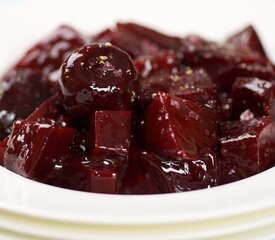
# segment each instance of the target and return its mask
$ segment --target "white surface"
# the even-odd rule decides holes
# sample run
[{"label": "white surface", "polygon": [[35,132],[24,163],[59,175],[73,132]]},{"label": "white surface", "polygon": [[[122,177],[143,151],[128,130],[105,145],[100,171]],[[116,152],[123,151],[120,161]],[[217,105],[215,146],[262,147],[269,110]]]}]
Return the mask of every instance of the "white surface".
[{"label": "white surface", "polygon": [[[61,189],[34,182],[16,175],[0,167],[0,239],[19,239],[19,233],[27,234],[26,239],[30,239],[30,235],[66,239],[200,239],[220,237],[231,239],[258,239],[265,237],[269,239],[273,238],[275,233],[275,168],[258,175],[239,182],[215,188],[178,194],[174,194],[143,196],[119,196],[85,193]],[[60,23],[68,23],[85,32],[92,33],[105,27],[112,25],[118,20],[132,20],[147,24],[169,33],[183,35],[191,32],[200,34],[206,37],[218,40],[252,22],[256,27],[262,38],[268,52],[275,56],[274,14],[275,2],[271,0],[259,1],[248,0],[244,1],[237,0],[225,1],[214,0],[188,1],[177,0],[161,1],[80,1],[57,1],[49,0],[47,1],[29,1],[25,4],[18,5],[10,9],[0,9],[0,28],[1,32],[0,45],[0,74],[18,59],[27,47],[57,27]]]}]

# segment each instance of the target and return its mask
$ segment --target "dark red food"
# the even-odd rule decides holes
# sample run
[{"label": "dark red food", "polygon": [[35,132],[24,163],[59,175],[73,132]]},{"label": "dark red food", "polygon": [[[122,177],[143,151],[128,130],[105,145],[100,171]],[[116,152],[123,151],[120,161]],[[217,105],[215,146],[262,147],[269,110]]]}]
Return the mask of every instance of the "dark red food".
[{"label": "dark red food", "polygon": [[250,25],[246,27],[246,28],[230,37],[227,39],[227,43],[229,43],[233,45],[234,47],[239,48],[247,48],[260,54],[266,57],[266,53],[261,42],[259,37],[256,31],[252,25]]},{"label": "dark red food", "polygon": [[46,73],[50,73],[51,71],[59,69],[59,68],[66,57],[71,51],[82,46],[85,42],[83,36],[71,27],[64,25],[56,29],[53,33],[36,44],[30,49],[26,53],[22,58],[16,65],[16,68],[24,68],[39,69]]},{"label": "dark red food", "polygon": [[70,154],[70,146],[76,130],[71,128],[65,127],[55,126],[51,121],[47,122],[32,122],[16,121],[13,126],[13,130],[9,138],[3,161],[5,167],[23,176],[43,181],[47,174],[53,167],[56,162]]},{"label": "dark red food", "polygon": [[39,70],[23,69],[25,70],[13,70],[7,73],[0,83],[0,87],[1,91],[0,96],[0,140],[7,136],[10,132],[10,128],[14,120],[21,118],[25,118],[32,113],[35,108],[43,101],[51,95],[47,87],[45,78]]},{"label": "dark red food", "polygon": [[232,36],[222,43],[214,42],[196,35],[188,35],[184,37],[173,37],[134,23],[118,23],[114,28],[106,29],[90,38],[90,43],[77,31],[68,26],[61,26],[50,36],[34,45],[4,77],[0,85],[0,138],[0,164],[14,172],[31,179],[55,186],[82,191],[110,194],[158,194],[202,189],[236,181],[253,175],[275,166],[275,76],[274,65],[267,56],[259,37],[254,28],[250,26]]},{"label": "dark red food", "polygon": [[255,119],[244,121],[226,122],[220,125],[220,129],[221,159],[219,163],[219,184],[229,183],[235,181],[257,174],[275,165],[274,159],[275,147],[275,126],[271,119],[267,118],[263,118]]},{"label": "dark red food", "polygon": [[61,76],[58,87],[60,95],[63,101],[63,104],[66,110],[73,118],[84,121],[96,110],[127,110],[131,109],[135,98],[134,87],[137,76],[136,71],[130,58],[127,53],[109,44],[92,44],[84,47],[72,53],[65,61],[61,69]]},{"label": "dark red food", "polygon": [[256,76],[265,79],[270,79],[274,77],[274,69],[270,61],[260,54],[255,52],[248,48],[239,48],[235,47],[230,44],[225,44],[223,45],[211,42],[204,44],[199,44],[195,46],[190,49],[184,49],[184,62],[188,65],[195,67],[203,67],[208,73],[216,85],[218,90],[223,91],[229,91],[236,78],[241,76],[250,77]]},{"label": "dark red food", "polygon": [[165,93],[159,92],[155,97],[152,102],[142,116],[140,124],[140,142],[144,144],[144,146],[164,157],[176,160],[185,160],[208,159],[210,155],[214,155],[215,151],[214,147],[217,142],[216,129],[216,118],[215,113],[213,110],[202,107],[189,100],[185,100],[177,97],[171,97]]},{"label": "dark red food", "polygon": [[269,114],[271,101],[272,97],[272,82],[264,80],[257,78],[238,78],[233,85],[231,92],[232,106],[233,115],[237,118],[243,112],[248,109],[256,116],[261,116]]},{"label": "dark red food", "polygon": [[155,53],[162,49],[172,49],[176,50],[180,49],[181,43],[180,38],[168,36],[146,27],[133,23],[118,23],[114,29],[107,29],[97,35],[92,37],[92,41],[97,42],[104,43],[109,42],[115,45],[128,52],[132,57],[136,57],[142,55]]}]

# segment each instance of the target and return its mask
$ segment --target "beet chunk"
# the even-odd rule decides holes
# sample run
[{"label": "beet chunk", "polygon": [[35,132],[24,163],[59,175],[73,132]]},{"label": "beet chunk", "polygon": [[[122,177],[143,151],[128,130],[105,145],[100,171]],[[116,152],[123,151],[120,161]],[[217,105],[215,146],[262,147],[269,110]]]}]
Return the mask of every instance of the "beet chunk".
[{"label": "beet chunk", "polygon": [[238,77],[255,77],[260,78],[266,80],[271,80],[275,78],[274,72],[274,68],[270,65],[263,65],[255,63],[256,64],[250,64],[242,63],[234,66],[230,67],[225,70],[220,72],[213,80],[217,85],[220,90],[225,90],[223,91],[229,92],[233,84],[237,78]]},{"label": "beet chunk", "polygon": [[39,104],[50,96],[50,93],[46,86],[46,81],[42,74],[39,70],[23,69],[25,70],[13,70],[6,74],[2,81],[0,83],[1,94],[0,95],[0,122],[1,134],[0,138],[2,139],[10,133],[10,128],[14,120],[18,118],[26,118]]},{"label": "beet chunk", "polygon": [[258,35],[255,29],[252,25],[249,25],[241,31],[233,35],[226,40],[226,42],[231,44],[237,48],[247,48],[260,54],[266,57],[266,54],[262,44]]},{"label": "beet chunk", "polygon": [[90,175],[91,179],[91,191],[96,192],[113,193],[117,192],[118,185],[117,181],[126,166],[128,159],[130,145],[131,123],[131,112],[117,111],[97,111],[95,114],[95,146],[91,155]]},{"label": "beet chunk", "polygon": [[242,49],[236,48],[230,44],[226,44],[222,45],[215,43],[211,43],[205,44],[200,44],[197,46],[190,49],[183,49],[184,57],[184,63],[192,67],[200,67],[205,68],[215,84],[218,90],[228,92],[237,77],[244,76],[248,77],[252,76],[259,77],[265,79],[273,78],[274,74],[274,70],[271,64],[266,58],[259,54],[246,48]]},{"label": "beet chunk", "polygon": [[129,160],[129,164],[124,175],[119,193],[128,194],[152,194],[174,192],[181,192],[206,188],[208,187],[215,186],[217,181],[217,161],[216,156],[212,156],[213,158],[206,160],[187,160],[173,161],[165,159],[147,151],[136,149],[131,149]]},{"label": "beet chunk", "polygon": [[39,104],[50,96],[49,92],[45,85],[45,79],[42,75],[40,71],[36,70],[28,69],[22,70],[17,70],[9,72],[0,83],[1,93],[0,105],[0,109],[7,110],[8,112],[12,112],[18,117],[22,118],[26,118]]},{"label": "beet chunk", "polygon": [[216,117],[214,111],[200,106],[189,100],[185,100],[177,97],[171,97],[160,91],[153,100],[141,118],[140,141],[149,149],[165,157],[171,158],[175,160],[185,159],[187,160],[204,159],[208,159],[210,154],[214,154],[214,147],[217,141],[216,132]]},{"label": "beet chunk", "polygon": [[135,146],[131,148],[130,153],[129,160],[129,164],[121,181],[121,185],[119,189],[119,193],[124,194],[155,194],[164,193],[175,192],[173,185],[166,174],[162,169],[161,165],[161,161],[158,157],[153,154],[143,150]]},{"label": "beet chunk", "polygon": [[47,122],[26,122],[17,120],[14,124],[12,133],[7,144],[7,148],[4,154],[4,166],[14,172],[26,177],[37,180],[42,181],[55,165],[55,162],[70,154],[70,147],[73,137],[75,134],[76,130],[71,128],[65,127],[55,126],[51,121]]},{"label": "beet chunk", "polygon": [[215,92],[213,84],[207,73],[202,69],[196,68],[194,69],[190,68],[186,68],[174,74],[166,74],[154,76],[143,79],[140,80],[140,89],[141,87],[140,101],[145,102],[150,102],[153,95],[160,91],[167,93],[171,96],[175,96],[180,97],[184,99],[188,99],[202,104],[213,105],[215,100]]},{"label": "beet chunk", "polygon": [[134,83],[137,77],[136,71],[130,58],[127,53],[109,44],[99,45],[101,44],[93,44],[84,47],[72,53],[67,59],[62,66],[61,72],[62,74],[58,85],[60,95],[63,100],[63,104],[68,113],[74,118],[79,120],[88,119],[91,113],[96,110],[127,110],[131,109],[135,94],[134,89]]},{"label": "beet chunk", "polygon": [[177,73],[181,67],[181,62],[183,57],[182,54],[173,50],[164,50],[162,51],[148,55],[144,55],[137,57],[134,61],[135,68],[137,69],[139,76],[140,79],[145,79],[149,77],[154,76],[154,74],[160,75],[167,72],[171,74],[173,73]]},{"label": "beet chunk", "polygon": [[217,177],[218,179],[217,170],[218,165],[217,161],[217,157],[215,153],[210,153],[208,159],[204,158],[205,159],[189,160],[180,160],[176,161],[164,160],[162,162],[162,169],[166,174],[176,192],[182,192],[186,191],[202,189],[212,187],[217,185]]},{"label": "beet chunk", "polygon": [[92,41],[97,42],[104,43],[109,42],[119,47],[129,53],[132,57],[136,57],[141,55],[150,54],[154,53],[162,49],[172,49],[177,50],[180,48],[181,42],[180,38],[174,37],[169,36],[158,32],[147,27],[142,26],[134,23],[118,23],[115,29],[109,29],[105,30],[97,35],[92,37]]},{"label": "beet chunk", "polygon": [[231,92],[233,114],[235,118],[239,118],[240,114],[244,111],[248,109],[256,116],[261,116],[269,114],[271,98],[272,98],[272,82],[268,81],[257,78],[238,78],[233,85]]},{"label": "beet chunk", "polygon": [[114,152],[118,154],[118,155],[122,154],[123,155],[129,151],[130,144],[131,122],[131,112],[123,111],[97,111],[95,114],[95,154],[99,154],[103,152]]},{"label": "beet chunk", "polygon": [[48,74],[49,73],[54,70],[59,69],[67,54],[85,44],[85,42],[83,38],[77,31],[70,27],[65,25],[63,25],[58,28],[50,35],[39,42],[34,46],[26,52],[26,53],[18,63],[17,62],[16,68],[23,68],[42,69],[44,73]]},{"label": "beet chunk", "polygon": [[275,147],[275,127],[271,120],[267,118],[262,118],[256,119],[255,118],[245,121],[226,122],[220,125],[220,145],[221,160],[219,163],[219,184],[227,183],[239,180],[259,173],[275,165],[275,159],[274,155]]}]

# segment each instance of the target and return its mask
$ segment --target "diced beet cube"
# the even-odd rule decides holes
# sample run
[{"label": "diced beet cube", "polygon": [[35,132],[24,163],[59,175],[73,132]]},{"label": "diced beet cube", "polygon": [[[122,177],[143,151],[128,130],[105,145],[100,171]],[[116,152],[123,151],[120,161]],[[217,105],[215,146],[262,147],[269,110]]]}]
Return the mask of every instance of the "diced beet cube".
[{"label": "diced beet cube", "polygon": [[46,183],[55,186],[76,190],[83,191],[88,191],[90,183],[89,178],[89,173],[86,169],[86,165],[90,163],[84,155],[80,154],[74,154],[72,151],[72,154],[56,161],[52,170],[48,173],[46,178],[44,179],[44,183]]},{"label": "diced beet cube", "polygon": [[181,42],[180,38],[168,36],[146,27],[132,23],[118,23],[115,29],[107,29],[92,37],[92,42],[98,42],[103,43],[110,42],[115,45],[119,47],[129,53],[132,57],[136,57],[141,55],[154,53],[162,49],[172,49],[176,50],[180,49]]},{"label": "diced beet cube", "polygon": [[181,192],[200,189],[215,186],[217,181],[217,160],[215,155],[213,155],[207,160],[187,160],[173,161],[164,159],[152,153],[145,151],[134,149],[136,150],[131,149],[129,160],[129,164],[122,179],[122,184],[119,193],[128,194],[151,194],[173,192]]},{"label": "diced beet cube", "polygon": [[258,35],[256,31],[252,25],[249,25],[241,31],[233,35],[227,39],[227,43],[229,43],[233,45],[234,47],[239,48],[247,48],[260,54],[264,56],[266,56],[266,54],[262,44]]},{"label": "diced beet cube", "polygon": [[9,138],[4,156],[4,166],[14,172],[29,178],[42,181],[50,170],[54,167],[55,162],[65,157],[70,154],[70,146],[74,137],[76,130],[71,128],[56,126],[51,122],[32,122],[16,121],[13,126],[13,130]]},{"label": "diced beet cube", "polygon": [[162,169],[161,164],[161,160],[151,153],[142,150],[137,147],[134,147],[130,149],[129,164],[125,171],[125,173],[122,178],[121,183],[119,190],[119,193],[124,194],[153,194],[164,193],[175,192],[173,184],[169,179],[167,175]]},{"label": "diced beet cube", "polygon": [[216,84],[219,90],[223,90],[224,91],[229,92],[233,84],[237,78],[238,77],[254,77],[266,80],[273,80],[275,77],[274,73],[274,69],[272,65],[268,65],[252,64],[241,63],[231,67],[219,72],[213,79],[213,80]]},{"label": "diced beet cube", "polygon": [[189,100],[185,100],[177,97],[171,97],[164,93],[159,92],[152,101],[152,102],[144,113],[141,119],[140,138],[140,142],[149,149],[165,157],[171,158],[175,160],[184,159],[189,160],[204,159],[208,159],[208,154],[213,152],[217,140],[216,133],[216,116],[214,111],[210,109],[202,107]]},{"label": "diced beet cube", "polygon": [[103,162],[102,159],[95,157],[89,161],[85,155],[79,154],[73,154],[63,160],[59,162],[57,162],[53,170],[47,177],[45,182],[48,184],[65,188],[89,192],[106,193],[114,194],[118,192],[118,169],[113,160],[114,159],[110,160],[107,156]]},{"label": "diced beet cube", "polygon": [[259,77],[264,79],[268,78],[272,78],[274,74],[274,70],[272,66],[268,60],[264,57],[256,52],[252,51],[249,49],[243,49],[235,48],[230,44],[226,44],[222,45],[212,42],[207,44],[200,44],[189,49],[183,51],[184,55],[184,63],[192,67],[200,67],[204,68],[208,73],[216,85],[218,90],[229,91],[236,77],[245,76],[252,76]]},{"label": "diced beet cube", "polygon": [[26,52],[26,53],[18,63],[17,62],[16,68],[24,68],[41,69],[46,74],[54,70],[59,69],[62,63],[67,56],[67,54],[81,46],[84,45],[85,42],[83,38],[77,31],[70,27],[65,25],[63,25],[58,28],[51,34],[47,37],[42,40]]},{"label": "diced beet cube", "polygon": [[118,23],[117,25],[118,29],[119,29],[131,32],[135,34],[142,39],[147,39],[152,42],[158,45],[160,48],[165,49],[172,49],[176,50],[180,48],[181,42],[181,40],[177,37],[173,37],[165,35],[147,27],[142,26],[134,23]]},{"label": "diced beet cube", "polygon": [[24,69],[25,70],[13,70],[7,73],[1,81],[0,84],[1,93],[0,96],[0,112],[1,138],[2,139],[7,136],[10,132],[10,128],[14,120],[18,118],[26,118],[39,104],[50,96],[50,93],[46,86],[46,82],[45,78],[39,70]]},{"label": "diced beet cube", "polygon": [[275,151],[275,130],[274,123],[272,123],[271,119],[265,118],[254,119],[254,118],[246,121],[224,122],[220,127],[220,149],[221,159],[219,163],[219,184],[227,183],[239,180],[259,173],[275,165],[275,159],[274,155]]},{"label": "diced beet cube", "polygon": [[134,62],[135,68],[137,69],[139,76],[140,79],[145,79],[155,74],[162,75],[160,74],[165,73],[167,72],[171,74],[173,73],[177,73],[181,66],[182,56],[183,58],[182,54],[173,50],[164,50],[153,54],[140,56],[135,59]]},{"label": "diced beet cube", "polygon": [[131,112],[127,111],[96,111],[94,121],[95,132],[94,147],[90,154],[91,163],[87,169],[89,169],[90,187],[89,191],[105,193],[117,193],[117,180],[121,175],[127,164],[130,146],[131,130]]},{"label": "diced beet cube", "polygon": [[91,161],[90,165],[85,167],[88,174],[88,180],[89,182],[87,190],[91,192],[116,194],[118,190],[118,183],[119,185],[118,179],[122,173],[122,169],[125,168],[125,158],[117,155],[108,155],[94,156]]},{"label": "diced beet cube", "polygon": [[198,158],[197,160],[180,160],[176,161],[166,160],[162,160],[162,169],[166,174],[176,192],[182,192],[186,191],[202,189],[212,187],[217,185],[218,174],[217,172],[218,164],[218,160],[215,152],[211,151],[213,152],[208,154],[208,159],[205,158],[203,159]]},{"label": "diced beet cube", "polygon": [[130,145],[131,123],[131,112],[127,111],[95,111],[95,146],[94,153],[98,155],[98,154],[102,153],[111,152],[117,153],[118,155],[123,154],[127,154],[129,150]]},{"label": "diced beet cube", "polygon": [[202,69],[197,68],[193,69],[187,68],[176,73],[174,74],[162,74],[155,76],[150,77],[140,80],[140,89],[141,87],[140,101],[146,102],[150,102],[154,94],[160,91],[167,93],[171,96],[175,96],[180,97],[184,99],[188,99],[198,103],[212,105],[214,101],[215,97],[215,92],[213,84],[206,72]]},{"label": "diced beet cube", "polygon": [[232,101],[233,115],[237,120],[241,113],[248,109],[256,116],[260,116],[267,115],[269,112],[272,95],[272,82],[268,81],[257,78],[238,78],[235,82],[232,87],[231,94]]}]

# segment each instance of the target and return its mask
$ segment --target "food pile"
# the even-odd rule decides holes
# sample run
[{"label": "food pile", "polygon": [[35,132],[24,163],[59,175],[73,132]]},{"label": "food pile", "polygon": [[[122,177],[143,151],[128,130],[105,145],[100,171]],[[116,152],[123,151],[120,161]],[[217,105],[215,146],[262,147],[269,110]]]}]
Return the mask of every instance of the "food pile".
[{"label": "food pile", "polygon": [[254,28],[249,26],[220,43],[210,41],[195,35],[180,37],[167,36],[152,29],[133,23],[117,23],[115,27],[90,36],[85,36],[69,26],[61,26],[50,35],[29,49],[21,59],[4,75],[0,83],[1,94],[0,103],[0,164],[6,168],[25,177],[47,184],[82,191],[117,194],[150,194],[178,192],[207,188],[243,179],[275,166],[275,129],[273,121],[275,112],[274,89],[273,83],[275,78],[274,66],[268,57]]}]

